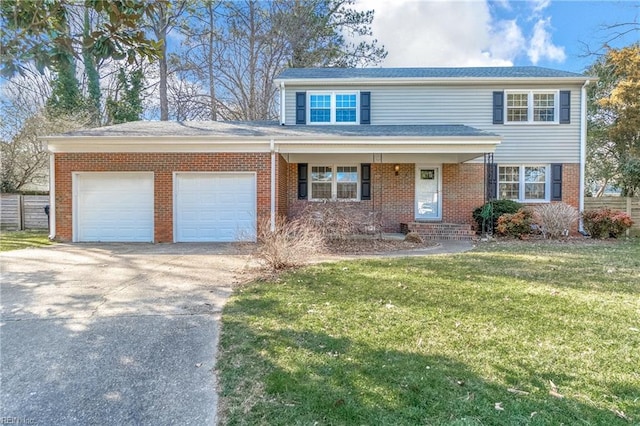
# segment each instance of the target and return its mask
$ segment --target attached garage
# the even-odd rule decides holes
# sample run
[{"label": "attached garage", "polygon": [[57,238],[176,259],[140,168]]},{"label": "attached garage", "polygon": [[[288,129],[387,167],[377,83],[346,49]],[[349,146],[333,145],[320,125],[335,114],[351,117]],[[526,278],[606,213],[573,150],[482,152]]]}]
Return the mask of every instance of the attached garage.
[{"label": "attached garage", "polygon": [[75,172],[73,176],[73,203],[74,207],[73,222],[73,241],[78,242],[154,242],[154,173],[142,172]]},{"label": "attached garage", "polygon": [[256,173],[250,172],[177,172],[174,176],[174,241],[179,242],[212,242],[255,241],[257,217],[256,204],[257,195],[256,190]]}]

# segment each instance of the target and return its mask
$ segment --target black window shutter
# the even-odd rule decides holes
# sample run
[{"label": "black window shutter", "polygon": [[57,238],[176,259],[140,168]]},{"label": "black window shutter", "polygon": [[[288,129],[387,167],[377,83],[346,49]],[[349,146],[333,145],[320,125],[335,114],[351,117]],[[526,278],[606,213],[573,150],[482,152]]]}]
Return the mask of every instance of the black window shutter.
[{"label": "black window shutter", "polygon": [[308,195],[308,165],[305,163],[298,163],[298,199],[307,199]]},{"label": "black window shutter", "polygon": [[306,124],[306,92],[296,92],[296,124]]},{"label": "black window shutter", "polygon": [[361,164],[361,200],[371,200],[371,164]]},{"label": "black window shutter", "polygon": [[486,168],[487,174],[486,178],[487,190],[487,198],[489,201],[497,199],[498,191],[497,192],[498,178],[498,165],[494,163],[489,163],[491,164],[487,164],[487,170]]},{"label": "black window shutter", "polygon": [[493,92],[493,124],[504,124],[504,92],[500,91],[495,91],[497,92]]},{"label": "black window shutter", "polygon": [[570,124],[570,107],[571,91],[560,91],[560,105],[559,112],[560,110],[559,124]]},{"label": "black window shutter", "polygon": [[562,201],[562,164],[551,164],[551,201]]},{"label": "black window shutter", "polygon": [[370,117],[370,102],[371,96],[370,92],[360,92],[360,124],[371,124]]}]

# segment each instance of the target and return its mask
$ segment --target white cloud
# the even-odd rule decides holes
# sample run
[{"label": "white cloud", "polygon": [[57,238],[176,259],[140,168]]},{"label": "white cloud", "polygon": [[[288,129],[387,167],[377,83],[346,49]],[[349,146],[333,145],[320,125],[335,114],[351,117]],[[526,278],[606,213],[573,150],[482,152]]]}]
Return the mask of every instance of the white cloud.
[{"label": "white cloud", "polygon": [[[389,53],[382,66],[391,67],[414,66],[512,66],[518,55],[526,53],[527,42],[520,27],[515,19],[505,19],[501,20],[493,18],[487,1],[467,0],[451,2],[445,1],[389,0],[360,0],[356,5],[361,9],[375,9],[375,17],[372,27],[374,36],[384,45]],[[504,0],[498,5],[506,9],[510,8],[508,1]]]},{"label": "white cloud", "polygon": [[532,1],[533,5],[533,11],[538,13],[542,11],[547,8],[550,4],[552,0],[534,0]]},{"label": "white cloud", "polygon": [[563,47],[560,47],[553,44],[548,28],[550,28],[551,18],[545,18],[543,19],[539,19],[534,26],[533,34],[530,40],[529,47],[527,51],[527,55],[533,64],[537,64],[542,59],[547,59],[558,62],[562,62],[567,58]]}]

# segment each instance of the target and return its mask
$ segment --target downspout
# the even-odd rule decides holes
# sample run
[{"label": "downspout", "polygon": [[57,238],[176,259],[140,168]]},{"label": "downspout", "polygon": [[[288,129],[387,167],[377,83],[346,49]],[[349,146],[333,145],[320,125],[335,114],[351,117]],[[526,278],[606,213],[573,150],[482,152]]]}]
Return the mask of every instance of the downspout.
[{"label": "downspout", "polygon": [[56,216],[55,193],[55,163],[54,154],[50,152],[49,157],[49,190],[50,194],[49,207],[49,239],[54,240],[56,236]]},{"label": "downspout", "polygon": [[286,121],[285,116],[285,83],[281,81],[280,86],[280,124],[284,126]]},{"label": "downspout", "polygon": [[276,218],[276,158],[275,143],[272,138],[270,141],[271,162],[271,166],[270,205],[270,228],[271,232],[275,232]]},{"label": "downspout", "polygon": [[[585,180],[586,156],[587,117],[587,102],[586,87],[590,84],[590,80],[586,80],[581,89],[581,114],[580,137],[580,168],[579,191],[579,210],[581,214],[584,212],[584,202]],[[579,222],[579,232],[584,233],[582,215]]]}]

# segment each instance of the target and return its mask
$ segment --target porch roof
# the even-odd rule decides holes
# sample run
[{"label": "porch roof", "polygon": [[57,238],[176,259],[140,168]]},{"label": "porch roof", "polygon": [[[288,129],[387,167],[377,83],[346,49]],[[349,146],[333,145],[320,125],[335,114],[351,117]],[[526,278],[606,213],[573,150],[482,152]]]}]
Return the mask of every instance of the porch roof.
[{"label": "porch roof", "polygon": [[498,135],[465,125],[314,125],[284,126],[274,121],[215,122],[211,121],[185,122],[138,121],[116,125],[75,131],[42,138],[51,152],[248,152],[269,152],[273,150],[285,154],[333,154],[391,153],[398,154],[457,154],[456,158],[470,159],[489,152],[494,152],[502,137]]}]

